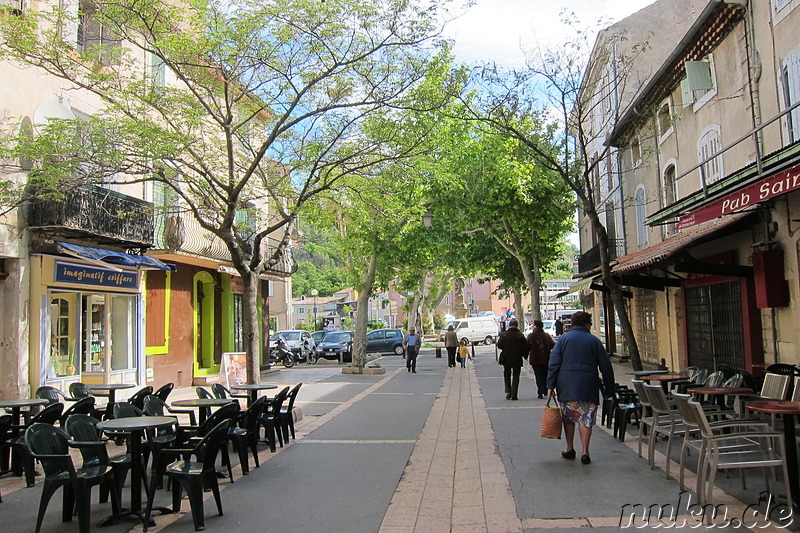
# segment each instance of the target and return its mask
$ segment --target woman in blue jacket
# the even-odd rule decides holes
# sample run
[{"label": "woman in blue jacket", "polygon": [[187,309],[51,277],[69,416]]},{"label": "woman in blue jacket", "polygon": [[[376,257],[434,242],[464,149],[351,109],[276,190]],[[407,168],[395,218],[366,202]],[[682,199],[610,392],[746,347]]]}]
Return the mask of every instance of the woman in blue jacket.
[{"label": "woman in blue jacket", "polygon": [[[572,329],[560,337],[551,353],[547,380],[548,394],[553,395],[555,389],[562,411],[564,424],[566,448],[562,453],[563,458],[574,459],[576,454],[573,444],[576,423],[578,424],[582,448],[581,463],[590,464],[589,445],[593,428],[596,424],[596,416],[601,388],[605,388],[605,397],[611,396],[613,392],[614,376],[609,356],[599,339],[588,330],[591,325],[591,314],[584,312],[577,312],[571,316]],[[602,376],[602,384],[598,375],[598,367]]]}]

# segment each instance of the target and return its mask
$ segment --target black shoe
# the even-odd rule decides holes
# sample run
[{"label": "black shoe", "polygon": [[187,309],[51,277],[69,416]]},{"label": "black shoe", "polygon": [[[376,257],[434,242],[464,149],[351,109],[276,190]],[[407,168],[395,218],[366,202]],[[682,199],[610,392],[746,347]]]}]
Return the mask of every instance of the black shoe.
[{"label": "black shoe", "polygon": [[518,400],[518,397],[511,397],[510,399],[515,401]]},{"label": "black shoe", "polygon": [[568,459],[575,459],[576,455],[576,453],[574,449],[573,450],[567,451],[562,451],[561,454],[563,458]]},{"label": "black shoe", "polygon": [[591,459],[589,455],[587,454],[583,454],[581,457],[581,463],[585,465],[587,465],[591,463]]},{"label": "black shoe", "polygon": [[411,370],[412,373],[416,373],[416,370]]},{"label": "black shoe", "polygon": [[539,394],[538,397],[538,399],[543,399],[543,395],[541,394]]},{"label": "black shoe", "polygon": [[410,367],[407,367],[407,371],[410,372],[411,372],[411,371]]},{"label": "black shoe", "polygon": [[506,395],[506,399],[511,399],[511,397],[510,393],[507,393]]}]

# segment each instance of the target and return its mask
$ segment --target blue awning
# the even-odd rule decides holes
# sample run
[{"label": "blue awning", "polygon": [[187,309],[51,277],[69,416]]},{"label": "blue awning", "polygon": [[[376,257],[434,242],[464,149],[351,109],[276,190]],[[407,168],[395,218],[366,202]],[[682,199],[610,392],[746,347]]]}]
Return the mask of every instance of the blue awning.
[{"label": "blue awning", "polygon": [[117,265],[148,269],[173,270],[171,266],[167,265],[156,258],[145,256],[128,254],[109,250],[77,245],[69,243],[56,242],[60,251],[78,258],[85,259],[95,262],[101,262],[113,265]]}]

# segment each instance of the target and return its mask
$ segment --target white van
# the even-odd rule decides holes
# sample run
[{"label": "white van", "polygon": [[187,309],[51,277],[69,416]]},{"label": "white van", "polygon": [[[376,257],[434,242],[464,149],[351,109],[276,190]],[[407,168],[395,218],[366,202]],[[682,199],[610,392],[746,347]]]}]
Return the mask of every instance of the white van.
[{"label": "white van", "polygon": [[[498,324],[492,317],[469,317],[451,321],[448,326],[452,325],[460,342],[465,339],[471,343],[477,343],[482,342],[488,345],[494,342],[498,334]],[[439,340],[443,342],[447,327],[440,331]]]}]

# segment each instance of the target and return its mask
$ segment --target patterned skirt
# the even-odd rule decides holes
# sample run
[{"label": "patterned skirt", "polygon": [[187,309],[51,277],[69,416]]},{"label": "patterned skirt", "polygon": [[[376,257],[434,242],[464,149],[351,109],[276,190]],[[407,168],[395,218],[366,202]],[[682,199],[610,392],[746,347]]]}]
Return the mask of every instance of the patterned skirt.
[{"label": "patterned skirt", "polygon": [[562,413],[564,421],[575,424],[578,423],[588,428],[593,428],[596,424],[597,404],[588,402],[577,401],[566,402],[561,404]]}]

